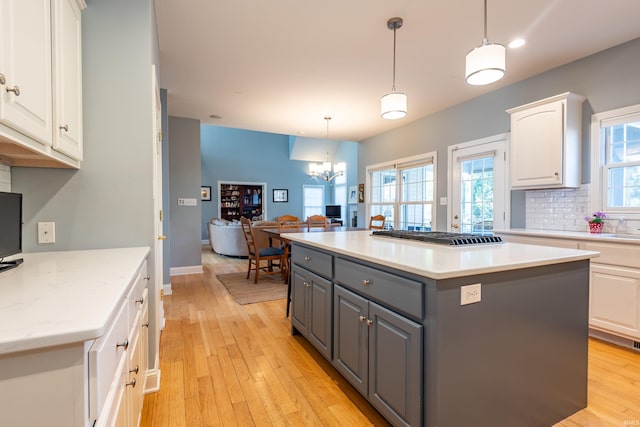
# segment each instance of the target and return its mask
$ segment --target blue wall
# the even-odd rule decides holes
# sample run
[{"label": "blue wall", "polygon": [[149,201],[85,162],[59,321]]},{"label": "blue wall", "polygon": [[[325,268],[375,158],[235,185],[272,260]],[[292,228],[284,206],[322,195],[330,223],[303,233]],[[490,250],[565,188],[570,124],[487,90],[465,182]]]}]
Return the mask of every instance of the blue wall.
[{"label": "blue wall", "polygon": [[[301,217],[303,208],[302,193],[303,185],[317,185],[325,182],[311,179],[308,175],[308,162],[289,159],[289,148],[290,137],[286,135],[220,127],[208,125],[201,125],[201,173],[203,186],[212,186],[212,202],[202,202],[202,239],[207,240],[207,229],[206,224],[210,219],[218,216],[218,181],[263,182],[267,183],[266,200],[266,220],[271,220],[281,215],[290,214]],[[288,189],[288,203],[272,203],[272,189]],[[332,200],[332,190],[330,185],[326,184],[325,193],[329,204]],[[341,161],[347,157],[355,159],[357,154],[349,155],[341,153]],[[351,150],[357,150],[357,143],[351,145]],[[351,168],[356,172],[356,165]]]}]

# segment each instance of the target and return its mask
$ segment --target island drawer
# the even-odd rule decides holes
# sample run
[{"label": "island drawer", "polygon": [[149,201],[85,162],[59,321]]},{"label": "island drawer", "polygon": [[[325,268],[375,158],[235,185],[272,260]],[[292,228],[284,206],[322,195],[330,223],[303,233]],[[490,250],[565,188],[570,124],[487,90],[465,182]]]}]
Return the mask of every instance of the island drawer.
[{"label": "island drawer", "polygon": [[423,318],[424,285],[418,281],[380,270],[341,258],[336,258],[334,281],[358,293],[404,313],[419,320]]},{"label": "island drawer", "polygon": [[294,244],[292,251],[292,262],[308,270],[330,279],[332,275],[332,255],[306,247],[297,245]]},{"label": "island drawer", "polygon": [[91,419],[95,419],[99,417],[115,376],[116,370],[127,349],[129,332],[128,323],[128,314],[126,309],[126,305],[122,304],[118,312],[111,327],[106,334],[95,341],[89,350],[88,362],[89,380],[89,415]]}]

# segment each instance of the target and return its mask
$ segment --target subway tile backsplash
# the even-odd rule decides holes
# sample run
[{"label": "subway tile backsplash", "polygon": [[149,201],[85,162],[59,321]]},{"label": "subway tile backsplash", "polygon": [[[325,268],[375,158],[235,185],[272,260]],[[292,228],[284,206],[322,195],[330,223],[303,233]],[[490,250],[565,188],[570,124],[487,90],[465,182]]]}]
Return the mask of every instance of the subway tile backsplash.
[{"label": "subway tile backsplash", "polygon": [[[588,225],[584,218],[592,213],[590,209],[590,199],[591,193],[590,184],[583,184],[581,188],[576,189],[538,190],[532,190],[526,191],[526,228],[548,230],[588,232]],[[627,219],[625,229],[619,229],[617,219],[605,221],[604,233],[629,233],[636,234],[640,233],[640,221]]]},{"label": "subway tile backsplash", "polygon": [[530,190],[526,192],[526,228],[567,231],[588,231],[588,226],[583,217],[589,215],[590,203],[590,184],[585,184],[580,188],[576,189],[538,190]]}]

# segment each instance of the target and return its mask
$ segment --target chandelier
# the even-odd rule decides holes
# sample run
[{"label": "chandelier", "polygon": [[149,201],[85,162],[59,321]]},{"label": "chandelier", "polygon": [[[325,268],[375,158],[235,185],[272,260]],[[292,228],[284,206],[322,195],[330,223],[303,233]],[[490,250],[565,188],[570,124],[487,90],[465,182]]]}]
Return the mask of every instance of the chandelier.
[{"label": "chandelier", "polygon": [[[309,175],[315,179],[322,179],[328,183],[337,177],[343,175],[346,169],[345,163],[340,163],[332,165],[329,161],[329,154],[327,151],[327,161],[322,163],[309,163]],[[332,118],[329,116],[325,116],[324,118],[326,122],[327,132],[327,139],[329,139],[329,122]]]}]

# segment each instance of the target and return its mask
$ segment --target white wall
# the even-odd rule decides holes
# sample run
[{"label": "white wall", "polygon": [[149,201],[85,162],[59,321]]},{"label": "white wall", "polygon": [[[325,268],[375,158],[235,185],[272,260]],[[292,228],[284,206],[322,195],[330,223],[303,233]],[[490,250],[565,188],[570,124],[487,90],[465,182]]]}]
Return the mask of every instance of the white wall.
[{"label": "white wall", "polygon": [[0,164],[0,191],[7,192],[11,192],[11,168],[7,165]]}]

